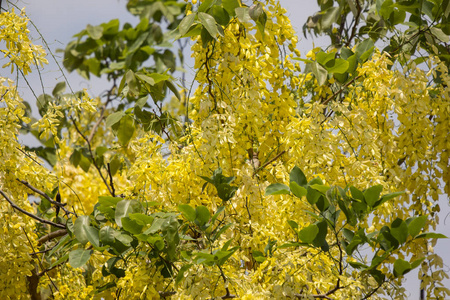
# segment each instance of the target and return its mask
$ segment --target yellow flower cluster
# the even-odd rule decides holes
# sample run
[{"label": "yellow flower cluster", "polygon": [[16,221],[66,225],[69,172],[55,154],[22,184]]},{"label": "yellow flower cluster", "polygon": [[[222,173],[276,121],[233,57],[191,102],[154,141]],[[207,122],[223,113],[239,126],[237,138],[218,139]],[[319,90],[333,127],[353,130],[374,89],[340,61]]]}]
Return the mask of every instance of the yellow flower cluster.
[{"label": "yellow flower cluster", "polygon": [[[26,188],[15,179],[27,180],[39,187],[52,185],[53,178],[48,176],[48,171],[43,167],[37,164],[31,163],[33,159],[39,161],[34,153],[26,157],[23,153],[23,148],[18,141],[18,131],[22,122],[30,122],[24,113],[25,105],[18,95],[17,90],[12,81],[0,76],[0,162],[0,189],[17,205],[23,209],[32,212],[33,208],[28,199]],[[0,299],[29,299],[27,276],[30,276],[36,267],[30,255],[36,247],[35,221],[12,209],[14,208],[1,196],[0,204]]]},{"label": "yellow flower cluster", "polygon": [[5,11],[0,14],[0,40],[5,42],[6,48],[0,50],[8,60],[8,62],[2,66],[5,67],[11,66],[11,73],[14,69],[14,65],[26,75],[31,72],[31,65],[40,66],[48,63],[47,59],[45,58],[46,54],[42,46],[34,45],[30,40],[28,27],[28,19],[25,14],[25,10],[22,10],[20,15],[17,15],[13,8],[11,12]]}]

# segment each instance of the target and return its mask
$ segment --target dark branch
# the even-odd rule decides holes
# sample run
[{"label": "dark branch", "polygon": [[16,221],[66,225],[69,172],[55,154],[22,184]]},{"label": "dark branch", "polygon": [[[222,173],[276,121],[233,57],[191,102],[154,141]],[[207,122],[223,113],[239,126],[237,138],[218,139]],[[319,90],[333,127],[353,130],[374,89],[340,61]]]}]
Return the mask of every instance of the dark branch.
[{"label": "dark branch", "polygon": [[67,234],[67,230],[65,229],[61,229],[50,233],[46,235],[45,235],[39,239],[38,240],[38,245],[41,245],[48,241],[58,237],[63,236]]},{"label": "dark branch", "polygon": [[55,201],[49,196],[44,192],[36,188],[30,184],[26,181],[18,179],[15,179],[18,181],[34,192],[42,196],[46,199],[51,203],[57,206],[62,207],[66,206],[66,204]]},{"label": "dark branch", "polygon": [[94,157],[91,145],[89,139],[81,132],[76,123],[74,119],[72,117],[72,123],[73,123],[76,130],[85,141],[88,146],[88,149],[94,166],[97,170],[101,178],[108,190],[111,195],[114,196],[114,194],[111,189],[103,175],[100,168],[99,167],[96,163]]},{"label": "dark branch", "polygon": [[167,292],[158,292],[160,296],[160,297],[164,298],[172,296],[176,294],[176,292],[174,291],[169,291]]},{"label": "dark branch", "polygon": [[[300,299],[303,298],[311,297],[315,299],[329,299],[329,300],[333,299],[328,296],[331,295],[337,291],[338,290],[344,288],[340,286],[340,279],[338,279],[338,280],[335,287],[327,292],[325,293],[313,295],[299,294],[295,294],[295,297]],[[318,292],[320,292],[319,290]]]},{"label": "dark branch", "polygon": [[260,167],[254,171],[253,176],[257,174],[259,171],[263,169],[268,165],[276,160],[280,157],[285,153],[286,153],[286,150],[284,150],[278,154],[272,159],[271,159],[265,163]]},{"label": "dark branch", "polygon": [[64,207],[65,205],[66,207],[66,203],[62,203],[57,201],[55,201],[44,192],[38,189],[30,184],[26,181],[18,179],[15,179],[18,181],[34,192],[42,196],[46,199],[51,203],[53,204],[58,208],[60,208],[65,212],[66,216],[67,216],[71,214],[77,215],[73,212],[71,212]]},{"label": "dark branch", "polygon": [[23,209],[18,206],[11,200],[9,198],[2,190],[0,190],[0,194],[8,201],[13,208],[34,219],[42,223],[48,224],[55,227],[65,229],[66,227],[65,225],[56,223],[53,222],[39,217]]}]

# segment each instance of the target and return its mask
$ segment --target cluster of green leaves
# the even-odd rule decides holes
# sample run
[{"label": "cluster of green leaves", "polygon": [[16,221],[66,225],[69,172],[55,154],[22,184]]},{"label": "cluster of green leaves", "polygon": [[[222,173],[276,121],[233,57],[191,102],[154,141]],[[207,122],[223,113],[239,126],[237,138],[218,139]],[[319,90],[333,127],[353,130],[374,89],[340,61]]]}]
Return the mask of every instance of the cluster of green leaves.
[{"label": "cluster of green leaves", "polygon": [[181,21],[177,29],[178,33],[178,37],[184,37],[201,36],[202,40],[204,46],[208,45],[211,41],[216,40],[218,36],[224,36],[223,27],[226,27],[233,18],[238,18],[240,22],[245,23],[254,21],[262,35],[264,36],[265,25],[267,20],[267,16],[263,9],[262,3],[256,2],[250,7],[241,6],[239,0],[204,0],[195,12],[188,15]]},{"label": "cluster of green leaves", "polygon": [[[93,266],[89,261],[92,255],[97,253],[111,256],[102,267],[102,275],[106,277],[113,276],[117,279],[125,276],[125,271],[128,261],[134,257],[138,256],[149,259],[156,269],[166,278],[174,279],[177,285],[183,280],[185,272],[194,265],[201,264],[208,267],[221,266],[238,250],[239,246],[231,247],[232,239],[223,242],[222,235],[234,224],[225,222],[225,205],[218,208],[213,215],[206,206],[200,205],[195,208],[187,204],[178,205],[178,211],[166,211],[158,208],[159,204],[155,202],[144,202],[136,200],[127,200],[120,197],[100,196],[91,214],[78,216],[73,223],[71,218],[54,220],[66,223],[68,234],[61,238],[46,257],[50,268],[68,262],[75,268],[84,267],[87,273],[85,278],[92,278]],[[215,171],[211,178],[205,177],[209,181],[218,185],[218,193],[226,189],[234,178],[223,176],[220,169]],[[55,218],[55,213],[50,203],[43,197],[39,206],[40,216],[50,219]],[[115,279],[104,286],[97,289],[97,293],[115,286]],[[226,191],[224,203],[231,198],[230,193]],[[49,196],[53,199],[57,192],[56,188]],[[234,192],[237,187],[232,187]]]},{"label": "cluster of green leaves", "polygon": [[[443,61],[450,62],[450,56],[448,51],[450,28],[450,2],[446,0],[426,0],[420,1],[400,0],[317,0],[320,10],[314,15],[309,17],[303,28],[304,34],[311,33],[330,37],[331,43],[327,50],[316,50],[316,56],[314,60],[297,59],[306,62],[305,73],[312,73],[320,85],[329,85],[333,91],[340,91],[339,95],[345,92],[346,85],[354,81],[356,76],[355,71],[358,65],[364,63],[373,53],[375,43],[382,41],[385,46],[381,51],[389,53],[393,60],[402,64],[414,62],[418,65],[427,61],[430,56],[437,56]],[[438,73],[433,80],[438,84],[441,80]],[[333,77],[337,82],[330,84],[328,79]],[[325,98],[321,102],[327,102]]]},{"label": "cluster of green leaves", "polygon": [[[130,70],[135,72],[141,69],[144,63],[151,57],[155,65],[145,68],[161,74],[168,69],[174,72],[176,64],[175,56],[171,50],[167,49],[171,47],[169,32],[164,29],[175,29],[179,22],[178,18],[183,12],[185,4],[173,1],[130,1],[127,6],[131,13],[139,16],[140,22],[134,27],[127,22],[120,30],[119,20],[115,19],[97,26],[88,25],[85,29],[74,36],[78,39],[69,43],[64,51],[64,67],[71,72],[75,70],[88,79],[91,73],[96,76],[107,74],[108,79],[119,78]],[[163,27],[163,20],[167,20],[168,25]]]},{"label": "cluster of green leaves", "polygon": [[[443,234],[421,232],[426,225],[427,216],[415,216],[404,220],[397,218],[390,223],[386,223],[379,231],[368,232],[362,225],[369,221],[372,213],[386,202],[402,194],[402,192],[391,193],[381,196],[382,186],[376,185],[362,191],[351,185],[344,188],[325,185],[320,178],[315,178],[309,181],[301,170],[296,166],[291,170],[289,186],[281,183],[273,183],[266,188],[265,195],[273,195],[290,194],[302,200],[306,199],[311,209],[305,212],[311,216],[311,224],[302,228],[294,219],[287,222],[295,233],[296,240],[279,246],[278,248],[295,247],[312,247],[319,248],[324,251],[330,251],[330,247],[338,247],[341,255],[345,254],[347,259],[352,267],[370,275],[381,285],[385,281],[387,274],[382,273],[380,266],[389,262],[388,258],[404,250],[411,241],[422,238],[445,238]],[[399,258],[393,263],[393,276],[400,277],[421,264],[424,258],[419,259],[409,262]],[[374,253],[369,265],[359,261],[360,255],[354,255],[358,248],[362,248],[368,245]]]},{"label": "cluster of green leaves", "polygon": [[342,85],[354,79],[357,75],[356,71],[358,66],[360,66],[370,58],[375,48],[373,41],[370,38],[363,41],[356,46],[354,51],[347,47],[341,48],[339,57],[334,51],[329,53],[319,50],[315,53],[315,60],[308,59],[294,58],[296,60],[306,62],[305,73],[312,73],[315,77],[319,85],[323,85],[328,83],[328,79],[333,78]]},{"label": "cluster of green leaves", "polygon": [[[89,215],[78,216],[74,222],[69,218],[66,222],[68,234],[61,238],[47,257],[55,257],[50,268],[68,261],[73,268],[85,267],[86,272],[94,272],[93,265],[88,262],[94,253],[102,253],[111,256],[102,267],[102,275],[106,277],[112,275],[116,278],[124,277],[127,262],[134,257],[138,256],[151,259],[152,265],[166,278],[174,279],[177,285],[184,279],[184,274],[191,266],[201,264],[208,267],[221,266],[238,250],[239,246],[230,247],[233,239],[220,243],[222,234],[234,224],[225,224],[224,210],[225,206],[219,207],[215,213],[211,214],[208,208],[201,205],[194,208],[187,204],[178,205],[178,211],[169,212],[157,208],[158,202],[143,202],[136,200],[127,200],[119,197],[105,196],[100,196],[93,212]],[[48,217],[54,216],[51,205],[43,199],[40,206],[44,210],[48,212]],[[95,291],[99,292],[115,286],[114,280]]]},{"label": "cluster of green leaves", "polygon": [[434,55],[439,55],[440,59],[446,61],[450,59],[446,45],[449,41],[450,28],[449,24],[450,4],[449,0],[424,0],[420,1],[404,0],[317,0],[320,11],[313,16],[309,17],[303,28],[305,35],[307,31],[317,34],[324,34],[330,37],[332,45],[340,49],[343,45],[348,46],[355,45],[369,37],[375,42],[379,40],[389,40],[388,44],[384,50],[392,54],[413,55],[419,47]]},{"label": "cluster of green leaves", "polygon": [[[64,51],[64,66],[69,72],[76,71],[88,80],[92,76],[104,76],[112,83],[111,88],[105,95],[105,106],[111,105],[113,99],[121,99],[120,103],[114,107],[112,112],[105,115],[107,128],[111,128],[121,146],[126,147],[139,125],[146,131],[152,130],[158,134],[179,135],[181,131],[177,118],[171,115],[168,111],[162,110],[162,101],[171,93],[181,100],[178,88],[170,74],[176,70],[177,60],[171,42],[174,36],[173,31],[179,24],[184,14],[186,4],[182,2],[157,0],[159,1],[128,1],[127,7],[130,13],[139,17],[140,21],[136,26],[126,23],[121,28],[118,18],[96,26],[90,25],[76,35],[74,40],[68,44]],[[93,164],[97,169],[108,168],[103,158],[105,153],[111,151],[113,159],[109,162],[112,176],[123,166],[119,154],[109,145],[101,145],[96,149],[90,149],[87,145],[75,148],[71,158],[72,165],[81,167],[86,173]],[[37,97],[37,104],[40,115],[44,116],[48,109],[49,103],[64,104],[64,98],[82,97],[82,92],[66,92],[66,82],[59,82],[51,94],[44,94]],[[46,160],[53,166],[56,162],[54,139],[41,139],[39,131],[23,123],[22,133],[32,133],[43,145],[38,147],[29,147],[28,150],[33,151]],[[61,138],[62,129],[72,127],[75,121],[63,110],[64,117],[58,117],[59,124],[57,136]],[[183,64],[183,52],[178,52],[178,58]],[[27,116],[34,120],[28,105]],[[89,134],[83,128],[82,132],[86,138]]]},{"label": "cluster of green leaves", "polygon": [[233,197],[235,193],[238,189],[238,187],[229,185],[234,181],[235,177],[227,177],[222,174],[222,170],[220,167],[214,171],[212,177],[199,176],[207,182],[203,186],[203,191],[209,182],[211,184],[216,188],[219,198],[221,198],[223,202],[229,201]]}]

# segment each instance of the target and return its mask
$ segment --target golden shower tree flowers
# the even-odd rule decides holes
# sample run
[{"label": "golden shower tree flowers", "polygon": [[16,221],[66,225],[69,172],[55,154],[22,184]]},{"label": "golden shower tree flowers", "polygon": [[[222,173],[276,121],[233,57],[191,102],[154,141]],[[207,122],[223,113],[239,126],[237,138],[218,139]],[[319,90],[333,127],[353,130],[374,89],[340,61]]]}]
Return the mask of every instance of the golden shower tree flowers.
[{"label": "golden shower tree flowers", "polygon": [[26,75],[31,72],[31,65],[43,67],[44,64],[48,64],[45,51],[42,46],[33,44],[29,36],[28,23],[29,19],[26,17],[25,10],[21,11],[20,15],[16,15],[14,8],[10,11],[2,11],[0,15],[0,39],[5,43],[6,49],[0,49],[6,59],[8,57],[8,62],[2,66],[3,68],[11,66],[11,74],[14,70],[14,65]]},{"label": "golden shower tree flowers", "polygon": [[[442,298],[450,293],[443,285],[443,261],[432,251],[437,240],[445,236],[431,232],[438,222],[439,203],[435,199],[448,191],[449,76],[444,57],[423,58],[432,71],[421,70],[412,62],[397,68],[398,54],[379,51],[370,37],[351,43],[358,30],[330,28],[334,38],[341,33],[339,48],[313,49],[304,59],[299,57],[298,40],[282,2],[269,0],[242,3],[238,0],[168,1],[129,1],[127,8],[142,20],[135,26],[114,20],[82,30],[64,51],[64,66],[70,71],[77,70],[85,77],[106,75],[112,86],[98,98],[85,91],[65,92],[66,83],[59,82],[51,94],[36,97],[40,116],[30,127],[26,107],[10,79],[0,79],[0,197],[1,234],[0,245],[0,296],[22,298],[94,298],[253,299],[316,298],[357,299],[407,298],[401,281],[406,273],[418,267],[426,294]],[[174,71],[185,58],[168,47],[175,35],[190,38],[195,74],[193,87],[178,91]],[[19,27],[0,27],[20,35],[14,41],[24,41],[28,35],[25,15],[17,16],[2,13],[3,20],[15,19]],[[43,144],[39,147],[21,146],[19,132],[30,132]],[[27,53],[13,41],[7,57],[12,65]],[[335,6],[309,23],[340,15]],[[371,12],[384,18],[390,6]],[[35,52],[28,64],[30,71],[39,51]],[[163,28],[178,28],[166,35]],[[0,36],[7,42],[8,34]]]}]

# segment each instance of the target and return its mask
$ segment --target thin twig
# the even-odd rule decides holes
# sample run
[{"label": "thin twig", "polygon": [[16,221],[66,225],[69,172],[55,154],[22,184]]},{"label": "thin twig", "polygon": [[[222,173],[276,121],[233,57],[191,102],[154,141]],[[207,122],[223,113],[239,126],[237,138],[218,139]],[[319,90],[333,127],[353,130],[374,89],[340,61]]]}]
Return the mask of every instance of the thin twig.
[{"label": "thin twig", "polygon": [[115,190],[113,181],[113,177],[111,173],[110,164],[111,163],[107,163],[107,169],[110,181],[110,185],[112,190],[112,196],[115,197]]},{"label": "thin twig", "polygon": [[113,86],[107,93],[107,99],[103,107],[102,108],[101,114],[99,118],[92,129],[90,134],[88,138],[89,143],[91,142],[99,126],[103,119],[108,105],[112,100],[111,96],[112,94],[113,89],[116,88],[116,83],[114,78]]},{"label": "thin twig", "polygon": [[42,166],[41,164],[32,157],[31,156],[31,155],[27,153],[18,147],[16,147],[16,149],[23,153],[23,154],[29,158],[37,164],[41,166]]},{"label": "thin twig", "polygon": [[97,170],[100,176],[108,190],[111,195],[114,196],[114,194],[111,189],[103,175],[100,169],[95,162],[94,156],[93,154],[91,145],[87,137],[81,132],[73,118],[71,118],[73,123],[76,130],[80,135],[86,142],[87,143],[89,152],[94,166]]},{"label": "thin twig", "polygon": [[276,155],[273,159],[271,159],[265,163],[260,167],[254,171],[253,176],[255,176],[259,171],[263,169],[268,165],[276,160],[280,157],[285,153],[286,153],[286,150],[284,150],[282,151]]},{"label": "thin twig", "polygon": [[[33,252],[35,252],[34,247],[31,241],[28,236],[27,232],[22,228],[23,231],[31,247]],[[58,291],[58,289],[57,287],[50,276],[47,274],[48,277],[50,281],[56,290]],[[44,268],[41,261],[39,260],[38,259],[38,264],[39,264],[42,270],[44,270]],[[38,278],[44,274],[39,273],[38,275],[37,273]],[[39,275],[40,274],[42,275]]]},{"label": "thin twig", "polygon": [[44,192],[36,188],[30,184],[26,181],[18,179],[15,179],[18,181],[34,192],[42,196],[48,200],[51,203],[57,206],[62,207],[66,206],[66,204],[55,201],[49,196]]},{"label": "thin twig", "polygon": [[349,36],[347,43],[346,41],[346,45],[348,48],[352,40],[355,36],[357,27],[359,23],[360,15],[362,10],[361,6],[359,2],[359,0],[355,0],[357,7],[357,13],[355,17],[355,22],[353,25],[352,31],[350,37]]},{"label": "thin twig", "polygon": [[332,100],[346,88],[351,84],[361,77],[361,75],[360,75],[358,76],[357,76],[344,85],[341,89],[336,92],[331,96],[325,100],[322,104],[326,104],[330,102]]},{"label": "thin twig", "polygon": [[53,222],[39,217],[23,209],[18,206],[1,190],[0,189],[0,194],[8,201],[13,208],[34,219],[42,223],[48,224],[55,227],[65,229],[66,227],[65,225],[56,223]]}]

